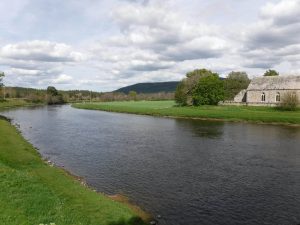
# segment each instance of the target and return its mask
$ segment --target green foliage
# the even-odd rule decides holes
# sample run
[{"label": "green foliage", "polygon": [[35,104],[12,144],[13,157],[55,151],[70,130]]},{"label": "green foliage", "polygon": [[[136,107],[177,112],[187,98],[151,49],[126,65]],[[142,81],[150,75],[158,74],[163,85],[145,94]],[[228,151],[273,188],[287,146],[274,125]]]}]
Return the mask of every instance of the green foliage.
[{"label": "green foliage", "polygon": [[131,100],[135,100],[136,102],[137,98],[137,92],[135,91],[130,91],[128,94],[128,95],[130,99]]},{"label": "green foliage", "polygon": [[246,72],[240,72],[238,71],[236,72],[233,71],[229,73],[227,77],[224,81],[225,100],[233,100],[233,99],[241,90],[246,89],[250,83],[250,80]]},{"label": "green foliage", "polygon": [[294,92],[288,92],[284,94],[281,99],[281,104],[280,102],[279,108],[284,110],[293,111],[297,110],[297,106],[298,107],[300,103],[296,93]]},{"label": "green foliage", "polygon": [[202,105],[217,105],[220,101],[224,100],[224,86],[222,80],[220,80],[218,75],[212,74],[214,75],[208,75],[200,78],[198,83],[193,93],[192,98],[193,96],[193,105],[197,106]]},{"label": "green foliage", "polygon": [[55,87],[51,86],[50,85],[47,89],[47,104],[51,105],[54,104],[60,104],[64,103],[63,97],[62,94],[58,93],[58,92]]},{"label": "green foliage", "polygon": [[58,92],[55,87],[51,86],[48,86],[47,89],[47,94],[53,96],[59,95],[58,94]]},{"label": "green foliage", "polygon": [[192,71],[187,73],[186,76],[188,78],[195,76],[199,77],[199,78],[204,76],[217,75],[218,75],[217,73],[213,73],[213,72],[204,68],[202,69],[196,69]]},{"label": "green foliage", "polygon": [[177,87],[175,94],[175,99],[178,104],[182,106],[187,105],[206,105],[204,104],[213,105],[217,104],[220,101],[224,99],[224,88],[223,83],[220,79],[218,74],[206,69],[197,69],[187,73],[186,78],[181,81]]},{"label": "green foliage", "polygon": [[270,69],[268,70],[264,73],[264,76],[279,76],[279,73],[275,70]]},{"label": "green foliage", "polygon": [[184,79],[183,81],[180,82],[177,87],[175,93],[175,99],[176,103],[180,106],[184,106],[187,105],[187,90]]}]

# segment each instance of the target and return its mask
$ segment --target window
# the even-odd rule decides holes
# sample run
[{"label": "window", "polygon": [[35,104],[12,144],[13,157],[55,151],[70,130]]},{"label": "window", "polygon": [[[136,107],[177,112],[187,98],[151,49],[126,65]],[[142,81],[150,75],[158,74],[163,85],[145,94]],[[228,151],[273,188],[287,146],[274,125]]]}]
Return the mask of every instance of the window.
[{"label": "window", "polygon": [[261,97],[261,101],[264,102],[265,102],[266,98],[265,93],[262,93]]},{"label": "window", "polygon": [[277,92],[276,97],[276,102],[280,102],[281,98],[280,100],[280,94],[281,93]]}]

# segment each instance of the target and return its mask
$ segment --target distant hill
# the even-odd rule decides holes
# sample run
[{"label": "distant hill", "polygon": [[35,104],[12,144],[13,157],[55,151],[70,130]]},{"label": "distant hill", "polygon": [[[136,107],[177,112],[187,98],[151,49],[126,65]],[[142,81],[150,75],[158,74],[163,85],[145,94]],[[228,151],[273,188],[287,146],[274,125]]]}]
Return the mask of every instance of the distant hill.
[{"label": "distant hill", "polygon": [[126,94],[127,94],[131,91],[134,91],[138,93],[149,93],[168,92],[175,92],[177,86],[179,82],[180,81],[172,81],[168,82],[164,82],[146,83],[139,83],[132,85],[124,87],[114,91],[115,92],[122,92]]}]

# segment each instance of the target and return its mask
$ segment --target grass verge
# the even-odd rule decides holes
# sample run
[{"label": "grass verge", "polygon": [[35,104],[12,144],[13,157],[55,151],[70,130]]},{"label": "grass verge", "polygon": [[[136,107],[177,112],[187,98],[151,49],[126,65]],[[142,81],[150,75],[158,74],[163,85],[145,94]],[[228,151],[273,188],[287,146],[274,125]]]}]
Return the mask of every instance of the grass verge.
[{"label": "grass verge", "polygon": [[9,122],[0,118],[0,221],[0,225],[34,225],[55,223],[57,225],[130,225],[145,224],[136,215],[134,211],[125,205],[111,199],[101,194],[99,194],[84,186],[65,171],[61,169],[49,165],[43,161],[38,153],[19,133]]},{"label": "grass verge", "polygon": [[1,99],[0,102],[0,110],[6,109],[8,108],[12,108],[21,107],[30,106],[41,105],[41,103],[38,104],[29,102],[23,99],[7,99],[5,100]]},{"label": "grass verge", "polygon": [[211,106],[189,107],[176,107],[174,101],[139,101],[137,102],[131,101],[129,102],[112,102],[90,103],[86,103],[72,104],[73,107],[82,109],[99,110],[114,112],[130,113],[137,114],[159,116],[187,118],[210,119],[214,119],[228,121],[244,121],[268,123],[289,124],[300,125],[300,110],[294,111],[283,111],[276,108],[270,107],[237,106]]}]

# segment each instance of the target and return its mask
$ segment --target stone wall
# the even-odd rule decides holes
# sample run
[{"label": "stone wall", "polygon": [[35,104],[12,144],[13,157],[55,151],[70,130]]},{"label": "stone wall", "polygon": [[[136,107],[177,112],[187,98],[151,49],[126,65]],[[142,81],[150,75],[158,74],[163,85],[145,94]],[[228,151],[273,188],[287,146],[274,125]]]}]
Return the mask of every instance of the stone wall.
[{"label": "stone wall", "polygon": [[238,103],[241,102],[246,102],[247,98],[247,90],[245,89],[241,90],[234,98],[234,102]]},{"label": "stone wall", "polygon": [[[300,99],[300,90],[272,90],[260,91],[248,90],[247,93],[247,103],[267,105],[270,104],[279,104],[280,102],[281,101],[277,102],[276,100],[276,96],[278,92],[280,95],[280,100],[286,93],[290,92],[294,92],[297,94],[299,101]],[[266,101],[262,102],[262,94],[265,93],[265,100]]]}]

